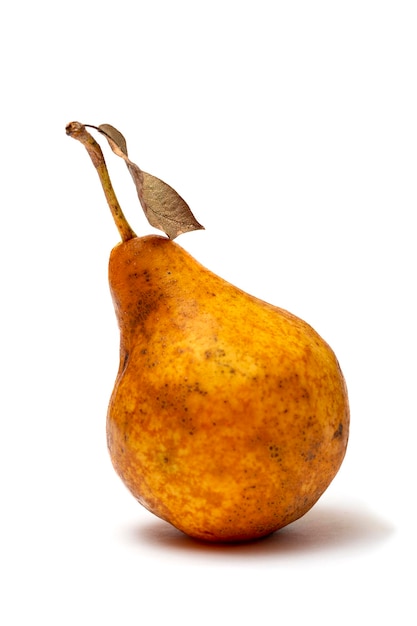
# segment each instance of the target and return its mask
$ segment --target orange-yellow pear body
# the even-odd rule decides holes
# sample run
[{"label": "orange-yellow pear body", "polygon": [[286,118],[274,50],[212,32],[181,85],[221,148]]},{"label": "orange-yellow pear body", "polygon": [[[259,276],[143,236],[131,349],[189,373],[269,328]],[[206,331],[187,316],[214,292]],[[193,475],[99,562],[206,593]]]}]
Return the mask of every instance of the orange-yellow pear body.
[{"label": "orange-yellow pear body", "polygon": [[148,509],[190,536],[209,541],[241,541],[265,536],[299,518],[311,508],[332,481],[344,457],[348,439],[349,411],[345,382],[334,353],[323,339],[307,324],[293,315],[245,293],[209,271],[175,243],[165,237],[149,236],[129,240],[114,247],[110,257],[109,280],[121,334],[120,367],[108,410],[107,425],[108,446],[114,467],[133,495]]}]

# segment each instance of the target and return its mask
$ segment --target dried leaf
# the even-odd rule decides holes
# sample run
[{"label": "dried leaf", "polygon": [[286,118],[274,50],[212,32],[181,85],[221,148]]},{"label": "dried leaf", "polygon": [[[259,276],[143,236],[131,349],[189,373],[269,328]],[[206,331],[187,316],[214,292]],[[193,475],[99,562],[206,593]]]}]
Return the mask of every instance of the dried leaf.
[{"label": "dried leaf", "polygon": [[98,127],[98,129],[101,133],[105,135],[113,151],[119,156],[128,156],[127,147],[126,141],[122,133],[112,126],[108,124],[103,124]]},{"label": "dried leaf", "polygon": [[143,205],[148,221],[154,226],[162,230],[172,239],[183,233],[204,228],[195,218],[188,205],[178,193],[171,187],[161,180],[143,171],[143,184],[142,191]]},{"label": "dried leaf", "polygon": [[180,195],[171,187],[163,181],[143,171],[128,158],[127,146],[124,136],[111,125],[103,124],[97,128],[106,137],[111,148],[115,154],[124,159],[135,184],[138,196],[143,210],[151,226],[159,229],[166,233],[169,238],[173,239],[183,233],[204,228],[195,218],[188,205]]}]

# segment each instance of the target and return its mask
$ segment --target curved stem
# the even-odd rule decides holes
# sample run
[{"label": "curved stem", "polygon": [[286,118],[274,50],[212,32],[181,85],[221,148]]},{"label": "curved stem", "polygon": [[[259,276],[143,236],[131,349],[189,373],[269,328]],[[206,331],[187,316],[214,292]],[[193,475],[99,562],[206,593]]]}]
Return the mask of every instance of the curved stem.
[{"label": "curved stem", "polygon": [[123,241],[127,241],[137,236],[130,226],[120,206],[111,182],[102,150],[98,143],[94,139],[86,129],[85,125],[78,122],[72,122],[66,126],[66,133],[83,144],[87,151],[99,176],[102,187],[104,192],[116,226]]}]

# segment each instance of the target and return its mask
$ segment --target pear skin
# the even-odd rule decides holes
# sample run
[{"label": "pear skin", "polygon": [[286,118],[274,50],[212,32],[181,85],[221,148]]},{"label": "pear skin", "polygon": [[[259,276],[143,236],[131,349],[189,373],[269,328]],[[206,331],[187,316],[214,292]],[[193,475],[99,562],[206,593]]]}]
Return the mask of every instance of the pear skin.
[{"label": "pear skin", "polygon": [[336,357],[327,343],[306,323],[290,313],[247,294],[206,269],[176,243],[162,236],[146,236],[122,242],[112,250],[109,265],[109,282],[121,335],[119,369],[107,416],[108,447],[114,468],[136,499],[150,511],[192,537],[210,542],[230,542],[250,540],[265,536],[303,516],[318,500],[335,476],[345,455],[349,428],[349,409],[346,385]]}]

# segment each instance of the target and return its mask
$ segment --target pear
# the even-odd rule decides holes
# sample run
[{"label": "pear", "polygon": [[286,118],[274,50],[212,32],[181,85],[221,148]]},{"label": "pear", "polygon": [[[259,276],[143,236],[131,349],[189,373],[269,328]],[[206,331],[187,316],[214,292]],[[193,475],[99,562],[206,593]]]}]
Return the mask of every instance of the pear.
[{"label": "pear", "polygon": [[253,539],[270,533],[302,516],[320,497],[336,473],[344,456],[348,433],[348,408],[346,388],[337,360],[329,347],[309,325],[287,312],[250,296],[207,270],[173,241],[158,235],[132,239],[115,247],[110,256],[109,281],[121,335],[120,367],[107,416],[108,447],[116,471],[136,498],[151,511],[194,538],[216,541],[232,541]]},{"label": "pear", "polygon": [[232,542],[253,540],[268,535],[298,519],[311,509],[335,477],[345,456],[349,429],[349,408],[346,384],[337,359],[331,348],[311,326],[294,315],[244,292],[205,268],[179,245],[165,236],[153,235],[138,237],[124,224],[124,231],[129,233],[111,252],[109,264],[109,284],[120,331],[120,364],[107,415],[107,443],[114,468],[134,497],[147,509],[191,537],[210,542]]}]

